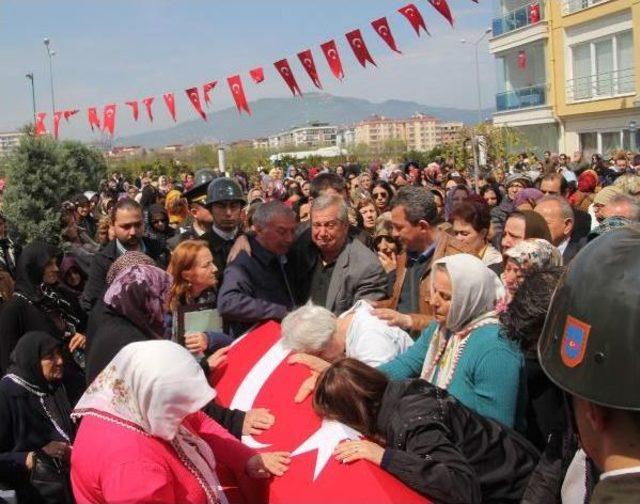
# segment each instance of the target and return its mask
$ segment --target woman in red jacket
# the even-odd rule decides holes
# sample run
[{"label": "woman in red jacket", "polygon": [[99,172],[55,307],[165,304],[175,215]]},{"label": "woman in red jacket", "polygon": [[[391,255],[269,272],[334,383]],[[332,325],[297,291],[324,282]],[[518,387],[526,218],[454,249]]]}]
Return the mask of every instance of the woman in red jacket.
[{"label": "woman in red jacket", "polygon": [[242,444],[223,428],[199,410],[216,396],[199,365],[186,349],[170,341],[147,341],[128,344],[123,348],[93,382],[75,408],[72,418],[83,417],[72,451],[71,476],[74,496],[78,503],[228,503],[219,481],[216,468],[218,462],[234,473],[239,482],[245,474],[255,479],[284,474],[290,461],[289,453],[258,454]]}]

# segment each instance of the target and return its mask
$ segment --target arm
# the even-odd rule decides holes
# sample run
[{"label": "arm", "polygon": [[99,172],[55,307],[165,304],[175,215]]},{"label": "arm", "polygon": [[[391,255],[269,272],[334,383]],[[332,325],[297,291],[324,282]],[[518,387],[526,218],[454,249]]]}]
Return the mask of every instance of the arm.
[{"label": "arm", "polygon": [[287,306],[273,303],[253,297],[253,288],[245,270],[241,265],[241,257],[226,268],[224,274],[224,280],[218,296],[218,311],[228,321],[235,321],[250,322],[271,319],[281,320],[287,314]]},{"label": "arm", "polygon": [[101,478],[101,490],[105,502],[116,502],[122,504],[139,504],[177,502],[173,491],[174,477],[166,468],[159,464],[145,461],[136,461],[119,464],[104,464],[105,469]]},{"label": "arm", "polygon": [[229,409],[221,406],[212,401],[204,407],[202,411],[232,434],[236,439],[241,439],[243,426],[246,413],[244,411],[233,409]]},{"label": "arm", "polygon": [[409,432],[405,449],[386,448],[380,466],[417,491],[437,502],[445,502],[449,504],[476,504],[481,502],[480,484],[476,474],[464,455],[450,439],[448,431],[442,423],[434,422],[428,425],[422,425]]},{"label": "arm", "polygon": [[105,280],[107,271],[103,262],[104,258],[100,255],[96,254],[93,259],[87,282],[80,299],[80,305],[87,313],[92,309],[98,299],[104,294],[105,288]]},{"label": "arm", "polygon": [[14,479],[19,479],[27,470],[26,459],[29,452],[20,452],[12,451],[15,445],[13,437],[13,430],[10,413],[11,409],[11,404],[4,392],[0,390],[0,481],[10,481]]},{"label": "arm", "polygon": [[423,366],[427,351],[431,338],[438,326],[433,322],[429,327],[426,328],[415,343],[403,353],[399,355],[389,362],[378,367],[378,370],[384,373],[392,380],[401,380],[411,378],[419,377]]}]

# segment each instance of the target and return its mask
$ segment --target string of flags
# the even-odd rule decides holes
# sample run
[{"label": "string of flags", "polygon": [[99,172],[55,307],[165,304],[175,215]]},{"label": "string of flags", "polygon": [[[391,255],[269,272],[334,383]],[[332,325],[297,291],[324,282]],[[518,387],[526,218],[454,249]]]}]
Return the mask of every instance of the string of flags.
[{"label": "string of flags", "polygon": [[[99,130],[113,136],[115,131],[117,103],[109,103],[103,107],[101,120],[96,107],[87,107],[87,119],[92,131]],[[206,122],[207,116],[204,106],[210,107],[212,103],[211,95],[219,81],[211,81],[199,86],[194,86],[184,90],[188,99],[196,113]],[[346,40],[359,64],[365,68],[369,65],[377,66],[367,46],[360,28],[345,33]],[[341,81],[345,76],[342,61],[336,40],[332,39],[321,44],[320,48],[328,66],[335,78]],[[239,113],[251,114],[241,75],[237,74],[227,77],[228,86]],[[430,35],[424,18],[416,5],[410,2],[396,11],[406,19],[417,35],[421,37],[421,30]],[[277,72],[282,78],[294,96],[303,96],[288,59],[284,58],[273,64]],[[311,48],[297,53],[299,61],[315,87],[322,90],[322,85]],[[397,45],[386,17],[382,17],[371,22],[371,27],[393,52],[403,54]],[[137,122],[140,117],[140,102],[144,107],[148,121],[154,122],[153,108],[155,97],[150,96],[140,100],[131,100],[123,102],[130,110],[133,120]],[[454,19],[447,0],[426,0],[430,5],[454,27]],[[71,117],[79,113],[79,109],[54,111],[53,122],[53,136],[58,139],[61,120],[63,117],[67,123]],[[173,121],[177,121],[176,97],[174,92],[167,92],[162,96],[166,109]],[[35,131],[36,135],[45,134],[47,113],[41,112],[36,115]],[[258,85],[265,80],[264,68],[260,66],[250,70],[249,75],[254,84]],[[478,0],[471,0],[477,4]]]}]

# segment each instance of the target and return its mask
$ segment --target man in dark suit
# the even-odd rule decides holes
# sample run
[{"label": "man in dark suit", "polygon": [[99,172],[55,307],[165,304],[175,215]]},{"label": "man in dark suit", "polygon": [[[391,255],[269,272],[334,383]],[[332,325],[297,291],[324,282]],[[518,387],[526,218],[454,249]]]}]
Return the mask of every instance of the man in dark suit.
[{"label": "man in dark suit", "polygon": [[106,290],[105,277],[113,261],[128,251],[139,251],[149,255],[163,270],[167,267],[170,257],[168,250],[156,241],[143,236],[144,227],[142,207],[135,201],[131,199],[122,199],[116,203],[111,212],[111,224],[115,237],[94,255],[89,273],[89,276],[80,300],[81,306],[86,312],[90,311]]},{"label": "man in dark suit", "polygon": [[542,216],[547,224],[551,234],[552,240],[552,244],[558,248],[562,254],[564,265],[568,264],[583,246],[586,242],[585,238],[578,238],[574,236],[575,219],[574,211],[568,201],[561,196],[545,196],[536,203],[535,212]]}]

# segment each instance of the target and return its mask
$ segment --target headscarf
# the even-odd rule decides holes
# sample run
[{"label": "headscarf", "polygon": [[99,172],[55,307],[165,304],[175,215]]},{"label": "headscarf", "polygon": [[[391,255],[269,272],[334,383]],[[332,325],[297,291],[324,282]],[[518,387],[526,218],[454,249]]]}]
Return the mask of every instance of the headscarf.
[{"label": "headscarf", "polygon": [[504,252],[505,259],[511,259],[523,269],[541,269],[547,267],[557,267],[562,266],[563,259],[560,251],[547,240],[536,238],[531,238],[523,240]]},{"label": "headscarf", "polygon": [[545,195],[539,190],[535,188],[526,188],[519,191],[513,203],[515,208],[525,203],[529,203],[533,207],[535,207],[535,203]]},{"label": "headscarf", "polygon": [[182,425],[186,417],[196,412],[214,399],[216,393],[209,385],[201,368],[191,354],[178,344],[168,341],[147,341],[131,343],[122,348],[88,388],[76,406],[72,414],[73,419],[87,415],[95,416],[128,428],[140,429],[149,435],[169,442],[183,461],[198,474],[198,481],[207,495],[208,502],[226,501],[223,494],[218,491],[219,482],[215,474],[215,458],[210,446],[202,439]]},{"label": "headscarf", "polygon": [[[60,266],[60,282],[67,288],[75,294],[80,294],[82,291],[87,278],[86,274],[79,265],[75,257],[69,255],[65,255],[62,260]],[[66,282],[67,275],[73,271],[77,272],[81,277],[82,281],[79,286],[73,287]]]},{"label": "headscarf", "polygon": [[592,193],[594,192],[598,182],[598,176],[595,170],[589,169],[581,173],[578,177],[578,191],[585,193]]},{"label": "headscarf", "polygon": [[504,289],[497,275],[483,264],[480,259],[469,254],[456,254],[435,261],[432,268],[431,295],[433,299],[433,279],[440,264],[445,267],[450,279],[452,292],[450,309],[446,321],[442,323],[431,339],[424,363],[421,377],[446,390],[454,375],[459,356],[463,351],[468,337],[474,330],[484,326],[499,323],[495,310],[496,303],[504,294]]},{"label": "headscarf", "polygon": [[607,186],[603,188],[595,195],[594,202],[595,205],[605,205],[614,197],[623,193],[617,186]]},{"label": "headscarf", "polygon": [[155,266],[156,264],[152,258],[140,251],[127,251],[116,259],[112,264],[106,275],[106,285],[110,286],[115,278],[124,270],[133,265],[144,265]]},{"label": "headscarf", "polygon": [[115,278],[105,293],[104,300],[105,304],[118,314],[128,319],[148,336],[162,339],[164,332],[164,305],[172,281],[170,275],[163,270],[154,266],[144,265],[133,265],[120,272]]},{"label": "headscarf", "polygon": [[439,164],[434,162],[428,164],[426,168],[424,168],[423,172],[426,182],[435,185],[439,185],[442,183],[437,180],[438,176],[442,174],[442,171]]},{"label": "headscarf", "polygon": [[165,205],[165,209],[169,219],[169,224],[178,225],[182,224],[187,217],[188,213],[188,206],[185,204],[180,204],[180,200],[184,198],[181,192],[177,190],[172,190],[166,195]]},{"label": "headscarf", "polygon": [[33,303],[40,303],[44,297],[41,287],[43,281],[44,269],[48,262],[57,255],[54,247],[44,242],[36,241],[26,246],[20,255],[16,267],[16,278],[15,291],[21,294]]}]

